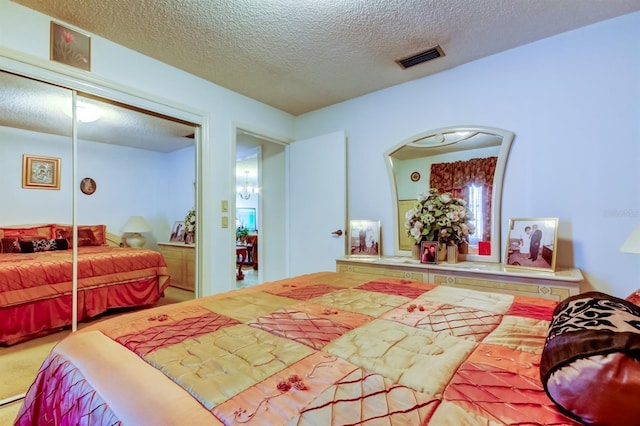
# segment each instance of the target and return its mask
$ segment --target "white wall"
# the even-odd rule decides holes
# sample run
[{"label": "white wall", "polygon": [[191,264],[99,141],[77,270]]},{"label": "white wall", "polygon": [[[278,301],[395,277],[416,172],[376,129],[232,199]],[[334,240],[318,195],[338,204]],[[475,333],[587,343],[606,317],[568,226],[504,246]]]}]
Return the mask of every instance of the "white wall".
[{"label": "white wall", "polygon": [[170,231],[176,221],[184,221],[187,213],[194,205],[195,197],[194,183],[196,179],[195,172],[195,162],[196,160],[195,147],[189,147],[171,153],[168,157],[168,168],[162,171],[165,178],[165,185],[162,189],[162,194],[158,202],[168,220],[168,229],[163,240],[157,241],[167,241],[170,235]]},{"label": "white wall", "polygon": [[[293,132],[293,116],[238,94],[125,48],[100,37],[92,35],[91,58],[91,76],[130,88],[142,94],[151,94],[172,104],[185,105],[203,112],[208,132],[204,137],[203,152],[203,177],[202,182],[204,222],[200,242],[202,249],[203,295],[230,289],[235,285],[234,264],[234,251],[235,233],[232,227],[224,229],[220,226],[223,213],[220,208],[222,200],[233,200],[235,196],[233,171],[235,160],[235,153],[232,143],[235,131],[234,123],[247,123],[256,131],[263,130],[267,134],[290,138]],[[0,0],[0,47],[8,48],[40,61],[49,61],[49,34],[51,18],[6,0]]]},{"label": "white wall", "polygon": [[[147,247],[153,247],[157,241],[167,241],[174,220],[183,220],[188,209],[193,205],[194,148],[187,148],[171,153],[161,153],[82,140],[78,141],[77,158],[78,181],[85,177],[91,177],[96,181],[97,189],[93,195],[78,193],[77,206],[78,224],[106,224],[109,232],[120,235],[122,227],[130,216],[140,215],[146,218],[153,230],[147,234]],[[60,223],[68,224],[72,222],[72,188],[80,185],[72,182],[72,151],[70,138],[0,126],[0,169],[5,177],[0,180],[0,192],[4,201],[0,209],[0,224],[13,225],[39,223]],[[22,189],[22,154],[61,158],[61,190]],[[185,186],[189,191],[181,191]]]},{"label": "white wall", "polygon": [[509,217],[556,217],[560,218],[558,264],[581,268],[587,281],[582,290],[595,289],[624,297],[640,286],[640,264],[638,256],[619,253],[619,247],[640,219],[640,12],[563,34],[467,64],[439,74],[384,90],[301,116],[296,119],[296,139],[307,138],[341,129],[347,131],[349,148],[349,206],[351,218],[380,218],[383,230],[383,254],[393,255],[393,223],[391,193],[383,153],[410,136],[432,129],[456,125],[484,125],[514,131],[515,138],[508,161],[503,192],[502,241],[506,240]]}]

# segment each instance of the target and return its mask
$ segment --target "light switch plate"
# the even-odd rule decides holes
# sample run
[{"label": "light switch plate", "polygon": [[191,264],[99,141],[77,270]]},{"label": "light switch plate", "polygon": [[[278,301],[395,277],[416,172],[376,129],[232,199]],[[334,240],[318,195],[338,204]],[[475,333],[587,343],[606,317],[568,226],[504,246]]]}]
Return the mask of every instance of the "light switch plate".
[{"label": "light switch plate", "polygon": [[224,228],[228,228],[229,226],[229,217],[227,216],[222,216],[221,221],[221,227]]},{"label": "light switch plate", "polygon": [[221,203],[221,211],[224,212],[228,212],[228,200],[222,200]]}]

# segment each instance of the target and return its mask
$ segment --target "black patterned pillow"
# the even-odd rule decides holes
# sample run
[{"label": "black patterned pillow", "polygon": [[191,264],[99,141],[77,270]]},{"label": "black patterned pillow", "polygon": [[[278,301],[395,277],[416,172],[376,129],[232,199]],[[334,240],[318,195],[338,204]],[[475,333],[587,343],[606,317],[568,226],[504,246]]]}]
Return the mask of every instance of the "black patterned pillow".
[{"label": "black patterned pillow", "polygon": [[640,307],[622,299],[598,292],[590,292],[564,299],[555,309],[541,358],[540,374],[545,390],[550,398],[567,414],[586,424],[628,425],[636,423],[640,416]]},{"label": "black patterned pillow", "polygon": [[21,252],[26,253],[40,252],[45,251],[64,250],[68,249],[68,241],[65,239],[39,239],[41,240],[25,241],[19,241],[20,249]]}]

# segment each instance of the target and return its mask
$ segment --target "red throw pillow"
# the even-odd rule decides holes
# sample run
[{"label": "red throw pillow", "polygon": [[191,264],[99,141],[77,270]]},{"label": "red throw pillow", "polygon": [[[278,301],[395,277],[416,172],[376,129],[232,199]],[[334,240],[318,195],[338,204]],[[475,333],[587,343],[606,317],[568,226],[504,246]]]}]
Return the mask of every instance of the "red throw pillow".
[{"label": "red throw pillow", "polygon": [[[78,228],[78,246],[96,246],[106,244],[106,225],[80,225]],[[65,238],[71,247],[73,244],[73,229],[71,226],[59,225],[53,228],[54,238]]]},{"label": "red throw pillow", "polygon": [[633,293],[624,299],[636,305],[640,306],[640,288]]},{"label": "red throw pillow", "polygon": [[20,228],[16,227],[10,227],[0,228],[0,237],[13,237],[22,239],[27,236],[32,236],[44,238],[52,238],[52,225],[41,225],[43,226],[23,227]]},{"label": "red throw pillow", "polygon": [[18,243],[18,238],[13,237],[9,238],[5,237],[0,239],[0,253],[20,253],[20,247]]}]

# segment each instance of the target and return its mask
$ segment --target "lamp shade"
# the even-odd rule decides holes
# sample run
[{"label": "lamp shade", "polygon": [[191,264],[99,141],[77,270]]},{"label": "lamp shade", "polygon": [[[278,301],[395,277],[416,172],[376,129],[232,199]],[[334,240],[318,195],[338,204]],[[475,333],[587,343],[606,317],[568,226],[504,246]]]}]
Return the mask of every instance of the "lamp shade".
[{"label": "lamp shade", "polygon": [[151,228],[145,219],[141,216],[133,216],[128,219],[123,228],[121,232],[128,233],[135,233],[150,232]]},{"label": "lamp shade", "polygon": [[640,223],[633,231],[626,240],[623,244],[620,249],[621,252],[629,253],[640,254]]}]

